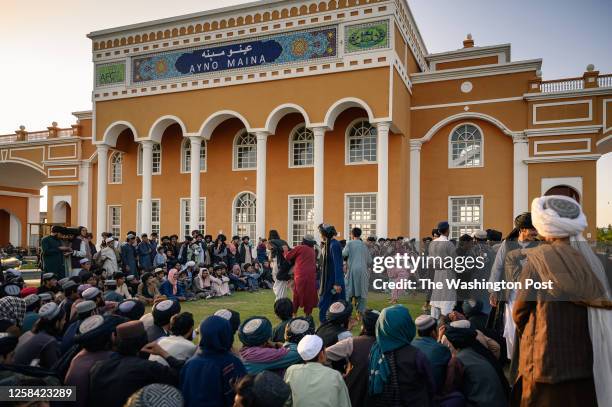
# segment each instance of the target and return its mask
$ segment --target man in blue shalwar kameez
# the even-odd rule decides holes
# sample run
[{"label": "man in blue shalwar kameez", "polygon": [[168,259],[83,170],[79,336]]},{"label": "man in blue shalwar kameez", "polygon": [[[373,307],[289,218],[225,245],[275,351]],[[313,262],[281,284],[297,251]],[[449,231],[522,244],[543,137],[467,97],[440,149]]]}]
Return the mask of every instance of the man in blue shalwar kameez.
[{"label": "man in blue shalwar kameez", "polygon": [[337,234],[333,225],[321,224],[318,228],[321,235],[322,243],[322,263],[321,277],[319,287],[319,318],[321,322],[325,322],[328,308],[334,302],[341,299],[345,300],[345,286],[343,270],[343,266],[342,249],[340,243],[334,238]]}]

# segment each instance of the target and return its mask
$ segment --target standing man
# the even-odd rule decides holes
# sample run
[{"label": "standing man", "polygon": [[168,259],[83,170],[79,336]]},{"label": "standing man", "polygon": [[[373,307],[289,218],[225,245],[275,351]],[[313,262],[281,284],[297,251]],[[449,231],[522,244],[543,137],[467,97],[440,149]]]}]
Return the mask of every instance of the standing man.
[{"label": "standing man", "polygon": [[351,239],[346,245],[342,253],[348,264],[348,271],[346,299],[350,302],[354,302],[360,318],[366,310],[369,279],[369,270],[372,265],[373,261],[367,246],[361,239],[362,229],[355,227],[350,232]]},{"label": "standing man", "polygon": [[[454,308],[456,301],[456,291],[446,286],[446,280],[452,280],[456,278],[456,273],[452,268],[448,269],[441,268],[434,270],[434,279],[435,283],[441,283],[447,288],[441,289],[433,290],[430,301],[431,309],[431,316],[438,320],[441,315],[448,315]],[[429,256],[442,259],[441,263],[446,262],[447,257],[454,258],[456,255],[456,249],[453,243],[449,240],[450,226],[447,221],[439,222],[437,229],[440,236],[432,241],[429,247]]]},{"label": "standing man", "polygon": [[319,288],[319,318],[321,323],[326,322],[328,309],[332,303],[345,298],[345,286],[343,269],[342,249],[340,243],[334,238],[337,234],[335,227],[333,225],[321,224],[318,228],[321,235],[322,246],[322,263],[321,278]]},{"label": "standing man", "polygon": [[286,260],[295,264],[294,269],[293,304],[293,315],[295,316],[299,308],[303,307],[306,316],[310,316],[314,307],[316,307],[318,300],[316,282],[316,253],[314,248],[315,240],[313,236],[308,234],[304,236],[301,244],[295,247],[286,254]]},{"label": "standing man", "polygon": [[138,255],[138,259],[140,267],[144,272],[150,271],[152,268],[152,258],[151,254],[155,252],[152,249],[151,242],[150,242],[146,233],[141,234],[141,241],[138,245],[136,250]]},{"label": "standing man", "polygon": [[[583,406],[610,405],[611,395],[611,340],[612,303],[608,281],[602,264],[582,235],[582,231],[587,227],[587,219],[579,204],[570,197],[552,195],[534,199],[531,207],[534,225],[546,242],[526,251],[527,261],[520,276],[523,289],[518,290],[514,303],[512,316],[520,335],[520,358],[517,384],[514,389],[513,400],[516,405],[527,406],[559,405],[568,406]],[[541,283],[552,282],[551,289],[525,288],[528,280]]]},{"label": "standing man", "polygon": [[127,238],[125,243],[121,245],[120,249],[121,259],[123,267],[124,273],[127,275],[135,275],[137,272],[136,251],[135,242],[135,234],[128,234]]},{"label": "standing man", "polygon": [[[491,270],[490,281],[497,282],[504,280],[508,282],[518,282],[522,269],[527,262],[527,258],[521,249],[531,248],[536,246],[535,240],[538,233],[533,224],[530,211],[517,216],[514,221],[515,227],[502,243],[497,253]],[[499,292],[490,292],[490,303],[495,309],[492,322],[495,330],[505,338],[507,357],[511,361],[510,368],[510,378],[512,383],[517,373],[519,358],[518,352],[519,348],[516,343],[516,327],[512,317],[514,300],[516,295],[516,290],[506,290],[504,298],[498,298]]]},{"label": "standing man", "polygon": [[249,236],[243,236],[242,241],[238,249],[238,253],[237,257],[241,267],[246,263],[253,264],[252,249],[250,245],[250,240]]},{"label": "standing man", "polygon": [[45,237],[41,240],[41,245],[43,268],[44,273],[53,273],[57,279],[65,278],[64,257],[64,253],[71,250],[69,247],[63,245],[62,241],[60,240],[59,235],[66,228],[56,225],[52,227],[50,235]]}]

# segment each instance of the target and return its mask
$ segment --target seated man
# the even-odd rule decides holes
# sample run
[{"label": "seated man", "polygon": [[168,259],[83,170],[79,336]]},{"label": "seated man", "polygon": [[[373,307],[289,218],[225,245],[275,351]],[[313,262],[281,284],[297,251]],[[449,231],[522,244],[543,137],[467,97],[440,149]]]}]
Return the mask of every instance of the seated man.
[{"label": "seated man", "polygon": [[297,349],[300,356],[306,363],[290,366],[285,373],[285,381],[291,386],[291,397],[292,405],[296,407],[309,406],[350,407],[351,403],[347,387],[340,373],[324,365],[326,358],[322,339],[316,335],[306,335],[299,343]]}]

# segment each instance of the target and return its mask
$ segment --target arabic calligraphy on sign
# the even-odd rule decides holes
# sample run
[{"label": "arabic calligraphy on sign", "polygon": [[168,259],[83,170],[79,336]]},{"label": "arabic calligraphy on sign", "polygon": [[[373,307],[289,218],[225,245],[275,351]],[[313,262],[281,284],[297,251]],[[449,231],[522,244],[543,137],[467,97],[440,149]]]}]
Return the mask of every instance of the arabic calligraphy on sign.
[{"label": "arabic calligraphy on sign", "polygon": [[345,27],[345,51],[347,53],[372,49],[383,48],[387,48],[389,45],[389,27],[388,20],[380,21],[356,25]]},{"label": "arabic calligraphy on sign", "polygon": [[267,36],[258,39],[202,48],[192,48],[185,50],[173,51],[137,57],[132,60],[132,83],[139,83],[221,71],[273,64],[282,64],[321,58],[335,57],[337,53],[337,27],[326,27]]}]

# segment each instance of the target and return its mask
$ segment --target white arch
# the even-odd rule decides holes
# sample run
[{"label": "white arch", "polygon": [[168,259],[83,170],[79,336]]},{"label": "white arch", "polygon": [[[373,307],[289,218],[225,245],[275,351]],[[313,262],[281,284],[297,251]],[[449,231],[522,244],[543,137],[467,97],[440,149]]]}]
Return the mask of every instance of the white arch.
[{"label": "white arch", "polygon": [[277,126],[281,119],[286,115],[290,113],[299,113],[303,116],[306,127],[310,127],[310,120],[308,115],[304,108],[296,104],[290,103],[286,103],[276,107],[270,114],[267,119],[265,125],[265,130],[271,134],[275,134]]},{"label": "white arch", "polygon": [[135,141],[139,137],[135,128],[130,122],[124,121],[117,121],[110,124],[106,129],[103,136],[102,142],[112,147],[116,147],[118,137],[124,130],[129,129],[131,130]]},{"label": "white arch", "polygon": [[56,202],[53,208],[53,223],[70,223],[70,219],[67,219],[67,208],[71,208],[70,203],[64,200]]},{"label": "white arch", "polygon": [[224,110],[213,113],[204,121],[199,130],[199,135],[203,137],[207,140],[210,140],[212,136],[212,133],[216,127],[226,120],[233,118],[237,118],[242,122],[248,132],[252,132],[253,130],[250,125],[248,121],[239,113],[231,110]]},{"label": "white arch", "polygon": [[350,108],[354,107],[358,107],[364,109],[367,113],[369,121],[371,122],[374,120],[374,116],[372,110],[368,104],[361,99],[352,97],[348,97],[337,101],[329,108],[325,116],[324,125],[330,129],[333,129],[336,120],[339,115],[344,111]]},{"label": "white arch", "polygon": [[176,123],[180,125],[183,136],[187,133],[186,127],[182,120],[176,116],[172,115],[166,115],[159,118],[154,122],[149,131],[148,139],[160,144],[164,131],[171,125]]},{"label": "white arch", "polygon": [[[232,200],[231,211],[231,218],[232,222],[231,231],[232,235],[236,233],[236,223],[237,225],[235,214],[236,216],[236,208],[237,200],[240,196],[244,194],[248,194],[252,195],[255,199],[255,210],[257,207],[257,198],[256,193],[248,190],[244,190],[237,193]],[[255,224],[253,225],[256,225],[256,221]],[[256,238],[258,237],[253,237]]]},{"label": "white arch", "polygon": [[465,112],[463,113],[459,113],[445,118],[432,126],[424,136],[416,140],[424,143],[429,141],[441,128],[448,124],[458,120],[471,119],[478,119],[486,121],[493,124],[497,127],[502,130],[504,134],[511,136],[519,134],[521,132],[514,132],[499,120],[486,114],[475,112]]},{"label": "white arch", "polygon": [[15,247],[21,247],[22,227],[20,218],[8,209],[0,206],[0,211],[6,212],[9,218],[9,227],[8,225],[9,233],[9,242]]}]

